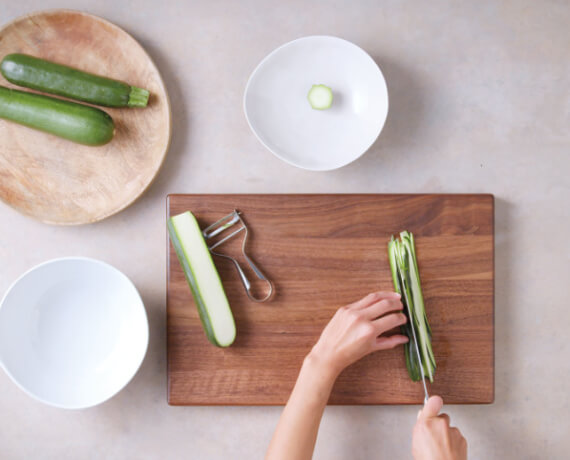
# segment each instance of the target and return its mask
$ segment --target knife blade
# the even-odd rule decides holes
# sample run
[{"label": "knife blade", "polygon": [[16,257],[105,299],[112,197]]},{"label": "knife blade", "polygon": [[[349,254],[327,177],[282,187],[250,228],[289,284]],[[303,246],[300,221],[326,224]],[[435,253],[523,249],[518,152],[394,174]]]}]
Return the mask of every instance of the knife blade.
[{"label": "knife blade", "polygon": [[415,350],[417,354],[418,362],[420,363],[421,375],[425,397],[424,398],[424,405],[428,402],[429,396],[425,380],[424,372],[424,368],[419,350],[415,328],[412,315],[410,309],[410,305],[408,297],[404,278],[401,272],[398,269],[397,271],[400,278],[404,300],[408,312],[408,316],[413,337],[414,340]]}]

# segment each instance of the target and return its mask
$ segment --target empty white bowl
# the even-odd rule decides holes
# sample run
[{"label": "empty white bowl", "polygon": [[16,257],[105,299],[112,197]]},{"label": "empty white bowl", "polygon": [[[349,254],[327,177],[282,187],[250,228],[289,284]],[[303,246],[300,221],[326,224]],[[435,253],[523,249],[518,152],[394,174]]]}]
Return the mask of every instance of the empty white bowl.
[{"label": "empty white bowl", "polygon": [[113,396],[127,384],[139,369],[147,350],[149,331],[145,308],[137,290],[131,281],[117,269],[101,261],[85,258],[62,258],[43,263],[31,269],[14,282],[5,295],[0,306],[0,362],[13,381],[32,397],[52,406],[72,409],[85,408],[99,404]]},{"label": "empty white bowl", "polygon": [[[388,106],[388,95],[385,80],[378,66],[368,54],[356,45],[340,38],[328,36],[309,36],[292,41],[278,48],[264,58],[253,72],[246,86],[244,97],[244,112],[251,129],[264,146],[281,159],[303,169],[321,171],[336,169],[354,161],[370,148],[382,130],[387,116]],[[308,92],[314,84],[323,84],[331,88],[333,93],[332,108],[325,110],[316,110],[311,107],[307,99]]]}]

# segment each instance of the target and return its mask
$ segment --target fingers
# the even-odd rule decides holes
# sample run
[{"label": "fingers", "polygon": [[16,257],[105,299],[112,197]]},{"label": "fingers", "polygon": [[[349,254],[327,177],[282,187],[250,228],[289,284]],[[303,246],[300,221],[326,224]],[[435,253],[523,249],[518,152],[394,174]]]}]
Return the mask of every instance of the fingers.
[{"label": "fingers", "polygon": [[361,310],[367,319],[373,320],[378,318],[390,312],[403,310],[403,305],[399,298],[387,298],[373,304]]},{"label": "fingers", "polygon": [[360,309],[365,308],[380,301],[384,299],[400,299],[400,295],[394,292],[384,291],[380,291],[369,294],[363,298],[347,306],[351,309]]},{"label": "fingers", "polygon": [[409,339],[403,335],[395,335],[388,337],[377,337],[376,339],[375,350],[383,350],[390,349],[402,344],[407,343]]},{"label": "fingers", "polygon": [[402,313],[392,313],[372,321],[372,323],[377,333],[376,335],[380,335],[385,332],[395,327],[405,324],[407,320],[406,316]]},{"label": "fingers", "polygon": [[450,431],[452,438],[454,438],[456,443],[459,447],[459,449],[463,452],[463,456],[460,458],[467,458],[467,453],[468,445],[467,441],[459,429],[455,427],[450,427]]},{"label": "fingers", "polygon": [[463,437],[459,429],[455,427],[450,427],[450,431],[451,435],[458,439],[463,438]]},{"label": "fingers", "polygon": [[450,427],[450,418],[448,414],[443,413],[443,414],[438,415],[437,417],[445,421],[448,427],[449,425]]},{"label": "fingers", "polygon": [[443,405],[443,399],[439,396],[431,396],[428,400],[421,412],[418,418],[425,419],[437,416]]}]

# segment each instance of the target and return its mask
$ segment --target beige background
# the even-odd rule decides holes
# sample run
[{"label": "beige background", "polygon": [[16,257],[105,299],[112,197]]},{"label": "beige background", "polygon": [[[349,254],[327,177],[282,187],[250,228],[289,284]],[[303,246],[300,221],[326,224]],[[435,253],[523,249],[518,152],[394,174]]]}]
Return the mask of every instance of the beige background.
[{"label": "beige background", "polygon": [[[22,216],[0,202],[0,294],[23,270],[51,258],[77,254],[99,258],[121,268],[137,285],[146,304],[151,326],[150,350],[140,372],[121,394],[97,408],[73,412],[54,409],[31,400],[0,372],[0,458],[211,459],[261,459],[281,410],[273,407],[170,407],[166,404],[165,347],[165,195],[170,192],[490,192],[496,195],[496,402],[489,406],[449,406],[447,410],[469,439],[471,458],[567,459],[570,443],[568,303],[570,220],[568,216],[570,151],[570,4],[566,1],[292,1],[87,1],[21,0],[1,3],[0,24],[31,11],[51,7],[71,7],[102,16],[129,31],[147,49],[161,71],[172,99],[173,135],[171,149],[158,178],[145,195],[127,210],[98,224],[70,228],[47,226]],[[385,130],[371,150],[356,162],[336,172],[310,173],[286,165],[266,151],[250,132],[242,112],[242,93],[250,72],[267,53],[289,40],[311,34],[332,34],[353,41],[371,54],[386,75],[391,105]],[[408,458],[412,427],[418,407],[328,407],[324,417],[315,454],[316,459],[369,459]]]}]

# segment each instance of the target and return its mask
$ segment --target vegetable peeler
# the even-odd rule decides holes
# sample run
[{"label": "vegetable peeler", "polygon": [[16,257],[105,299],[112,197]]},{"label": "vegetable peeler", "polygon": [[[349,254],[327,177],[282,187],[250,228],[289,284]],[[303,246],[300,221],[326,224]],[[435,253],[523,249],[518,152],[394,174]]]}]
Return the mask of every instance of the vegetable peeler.
[{"label": "vegetable peeler", "polygon": [[[208,246],[209,251],[214,255],[228,259],[233,262],[237,270],[248,297],[255,302],[265,302],[273,295],[273,284],[255,264],[251,258],[246,254],[246,245],[248,234],[248,229],[239,211],[235,210],[219,220],[202,231],[206,243],[213,238],[236,224],[241,226],[235,230],[214,243]],[[244,234],[242,244],[242,254],[249,266],[260,280],[264,281],[268,286],[268,293],[262,298],[255,297],[251,292],[251,283],[247,277],[239,263],[234,257],[214,251],[218,246],[239,235],[242,231]]]}]

